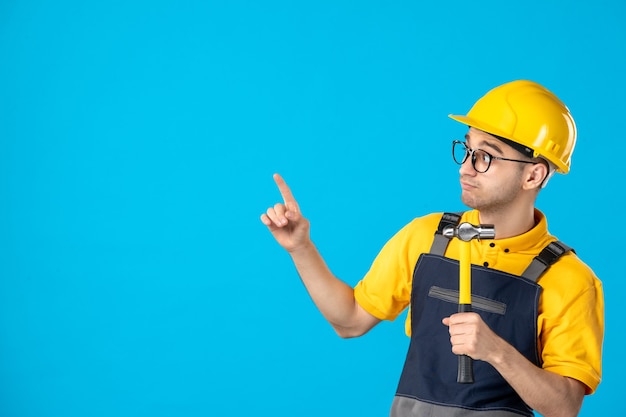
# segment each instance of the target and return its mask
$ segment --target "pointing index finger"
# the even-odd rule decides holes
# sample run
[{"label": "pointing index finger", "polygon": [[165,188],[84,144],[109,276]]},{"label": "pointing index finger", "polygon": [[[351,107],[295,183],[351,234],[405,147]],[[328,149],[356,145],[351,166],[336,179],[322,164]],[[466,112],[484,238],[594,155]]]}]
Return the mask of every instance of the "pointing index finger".
[{"label": "pointing index finger", "polygon": [[[297,203],[290,189],[282,177],[277,173],[273,175],[275,183],[278,187],[285,204],[286,205],[291,206],[292,204],[297,208]],[[287,207],[290,208],[292,207]]]}]

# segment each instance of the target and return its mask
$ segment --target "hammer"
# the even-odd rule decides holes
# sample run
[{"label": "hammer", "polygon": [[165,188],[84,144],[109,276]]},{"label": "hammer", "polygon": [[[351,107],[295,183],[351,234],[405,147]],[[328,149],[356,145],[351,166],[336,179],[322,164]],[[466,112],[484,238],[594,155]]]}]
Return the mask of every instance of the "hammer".
[{"label": "hammer", "polygon": [[[494,225],[480,224],[482,225],[473,225],[465,221],[457,226],[446,226],[442,232],[445,237],[450,238],[457,237],[461,242],[459,265],[459,307],[458,312],[471,312],[471,248],[470,241],[473,239],[491,239],[495,238],[495,229]],[[473,363],[472,358],[466,355],[460,355],[458,361],[458,367],[457,382],[466,384],[474,382],[473,371]]]}]

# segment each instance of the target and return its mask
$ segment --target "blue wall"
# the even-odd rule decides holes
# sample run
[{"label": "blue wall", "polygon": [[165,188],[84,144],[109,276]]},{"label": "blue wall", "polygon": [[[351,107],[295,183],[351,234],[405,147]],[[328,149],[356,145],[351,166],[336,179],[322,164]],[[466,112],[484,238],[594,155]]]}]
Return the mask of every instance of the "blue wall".
[{"label": "blue wall", "polygon": [[540,197],[539,206],[548,216],[551,231],[573,247],[603,281],[606,293],[605,377],[597,393],[586,399],[581,416],[626,415],[617,377],[626,371],[616,352],[626,341],[617,310],[625,276],[620,263],[622,216],[614,212],[624,195],[621,119],[626,112],[626,5],[622,0],[585,2],[547,1],[422,2],[326,1],[81,1],[3,0],[0,4],[0,416],[15,417],[273,415],[386,416],[409,340],[403,335],[403,318],[377,327],[363,339],[339,340],[312,304],[288,259],[257,218],[279,198],[270,175],[282,172],[312,223],[312,235],[336,275],[355,285],[385,241],[411,218],[433,211],[460,210],[457,166],[450,160],[450,141],[466,131],[446,114],[466,112],[475,99],[494,86],[517,78],[533,79],[547,86],[568,104],[578,123],[579,139],[570,175],[555,178]]}]

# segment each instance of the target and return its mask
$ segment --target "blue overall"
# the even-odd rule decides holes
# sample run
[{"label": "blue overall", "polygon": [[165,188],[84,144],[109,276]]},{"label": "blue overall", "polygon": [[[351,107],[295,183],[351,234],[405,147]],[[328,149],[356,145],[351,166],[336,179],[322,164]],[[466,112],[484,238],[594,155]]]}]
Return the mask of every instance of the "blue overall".
[{"label": "blue overall", "polygon": [[[440,255],[431,253],[420,255],[414,270],[411,300],[411,339],[404,367],[390,413],[391,417],[409,416],[414,417],[507,417],[534,416],[533,412],[494,368],[486,362],[474,361],[474,384],[461,384],[457,382],[458,357],[452,353],[448,329],[440,320],[458,312],[459,262]],[[556,241],[541,252],[526,270],[523,277],[484,267],[472,265],[472,307],[493,331],[513,346],[530,361],[537,366],[541,365],[537,342],[538,305],[541,287],[535,283],[540,274],[563,254],[572,249]],[[445,246],[439,252],[444,253]]]}]

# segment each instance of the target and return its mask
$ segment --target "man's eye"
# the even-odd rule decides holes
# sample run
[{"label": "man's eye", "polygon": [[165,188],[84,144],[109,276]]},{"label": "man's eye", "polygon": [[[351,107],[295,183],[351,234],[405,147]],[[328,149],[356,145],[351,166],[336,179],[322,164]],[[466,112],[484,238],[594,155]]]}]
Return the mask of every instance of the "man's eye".
[{"label": "man's eye", "polygon": [[480,160],[481,160],[486,163],[490,162],[490,155],[484,152],[480,152],[479,155]]}]

